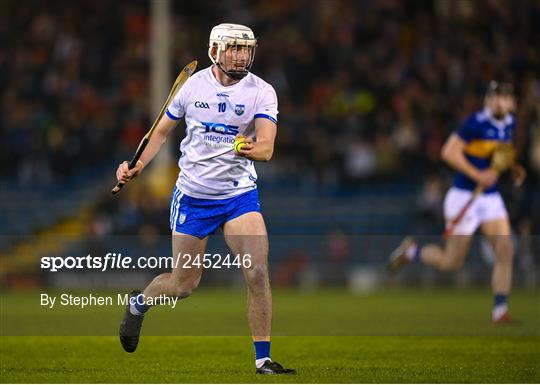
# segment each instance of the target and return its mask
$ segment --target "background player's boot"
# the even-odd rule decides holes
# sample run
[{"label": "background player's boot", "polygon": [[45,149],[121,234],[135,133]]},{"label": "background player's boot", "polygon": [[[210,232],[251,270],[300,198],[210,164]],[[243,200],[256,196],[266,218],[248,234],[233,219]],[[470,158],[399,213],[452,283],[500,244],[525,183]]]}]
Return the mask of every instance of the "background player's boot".
[{"label": "background player's boot", "polygon": [[493,319],[492,321],[494,325],[517,325],[521,324],[521,321],[514,318],[507,312],[505,312],[505,313],[496,319]]},{"label": "background player's boot", "polygon": [[[120,325],[119,335],[121,344],[125,351],[131,353],[135,351],[137,347],[139,341],[139,337],[144,317],[143,315],[133,315],[130,311],[130,303],[128,302],[124,317]],[[139,295],[142,292],[138,290],[135,290],[130,293],[130,299]]]},{"label": "background player's boot", "polygon": [[388,266],[388,272],[391,274],[395,274],[401,270],[402,268],[410,263],[412,259],[407,256],[407,252],[409,248],[416,244],[414,238],[408,235],[395,250],[390,254]]},{"label": "background player's boot", "polygon": [[278,363],[274,361],[267,360],[261,367],[256,369],[256,374],[294,374],[297,372],[293,369],[287,369],[283,368],[283,366]]}]

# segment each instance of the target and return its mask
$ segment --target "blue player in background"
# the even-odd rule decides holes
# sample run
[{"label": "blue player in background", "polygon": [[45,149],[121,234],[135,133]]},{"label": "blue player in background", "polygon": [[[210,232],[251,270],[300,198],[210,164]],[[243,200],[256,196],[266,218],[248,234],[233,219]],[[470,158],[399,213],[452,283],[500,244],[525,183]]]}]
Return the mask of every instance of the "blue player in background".
[{"label": "blue player in background", "polygon": [[[492,320],[495,324],[508,323],[513,321],[508,312],[507,300],[511,288],[514,251],[509,218],[503,199],[497,189],[498,172],[490,167],[492,155],[498,146],[512,142],[515,132],[516,123],[512,112],[515,108],[515,99],[512,85],[508,83],[499,83],[493,80],[489,85],[486,95],[483,109],[471,115],[457,131],[451,135],[443,147],[441,153],[442,159],[457,171],[452,186],[447,193],[444,202],[444,214],[447,230],[452,226],[451,233],[443,247],[436,244],[419,245],[412,237],[407,237],[390,257],[389,271],[395,273],[412,261],[418,261],[442,271],[454,271],[460,269],[464,263],[469,251],[473,235],[478,228],[489,240],[495,254],[495,259],[491,283],[494,296],[494,304],[492,312]],[[525,177],[524,168],[516,164],[512,167],[516,185],[521,184]],[[477,197],[473,191],[482,189]],[[458,223],[454,222],[457,216],[462,216]],[[462,209],[469,204],[466,212]]]}]

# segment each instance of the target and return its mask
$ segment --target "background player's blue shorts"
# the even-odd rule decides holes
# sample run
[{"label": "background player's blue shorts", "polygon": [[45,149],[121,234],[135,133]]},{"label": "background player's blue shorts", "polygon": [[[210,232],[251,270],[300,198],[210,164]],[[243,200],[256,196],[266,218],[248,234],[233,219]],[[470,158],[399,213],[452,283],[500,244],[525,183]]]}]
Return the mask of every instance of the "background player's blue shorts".
[{"label": "background player's blue shorts", "polygon": [[191,197],[184,194],[175,186],[172,195],[170,209],[170,227],[178,232],[195,236],[201,239],[215,232],[217,228],[227,222],[248,212],[260,212],[260,204],[257,188],[230,198],[217,200],[211,199],[200,199]]}]

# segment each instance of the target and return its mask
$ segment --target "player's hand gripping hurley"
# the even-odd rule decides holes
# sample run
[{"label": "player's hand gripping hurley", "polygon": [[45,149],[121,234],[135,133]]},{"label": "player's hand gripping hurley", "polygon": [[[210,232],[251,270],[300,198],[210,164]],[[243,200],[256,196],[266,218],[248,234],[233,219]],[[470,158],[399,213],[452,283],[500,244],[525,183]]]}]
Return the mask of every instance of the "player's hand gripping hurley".
[{"label": "player's hand gripping hurley", "polygon": [[[515,161],[515,151],[513,145],[510,143],[501,143],[495,150],[492,156],[490,168],[499,174],[513,166]],[[450,223],[447,227],[444,233],[444,237],[447,238],[452,235],[456,228],[463,218],[474,201],[483,191],[485,187],[478,185],[474,191],[473,194],[469,200],[463,207],[458,214]]]},{"label": "player's hand gripping hurley", "polygon": [[[197,62],[195,59],[184,67],[176,79],[167,98],[167,99],[159,114],[156,118],[150,129],[141,141],[135,153],[128,166],[130,170],[135,167],[145,149],[158,123],[161,119],[170,103],[176,94],[190,76],[194,73],[197,66]],[[123,187],[125,183],[120,181],[112,190],[112,194],[118,193]]]}]

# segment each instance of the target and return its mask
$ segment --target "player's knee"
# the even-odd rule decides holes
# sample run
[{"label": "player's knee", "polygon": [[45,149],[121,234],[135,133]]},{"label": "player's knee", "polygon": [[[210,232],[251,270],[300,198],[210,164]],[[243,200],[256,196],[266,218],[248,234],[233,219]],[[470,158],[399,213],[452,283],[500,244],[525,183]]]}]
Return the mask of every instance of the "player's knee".
[{"label": "player's knee", "polygon": [[454,257],[450,257],[446,259],[445,268],[444,270],[453,271],[457,271],[461,269],[463,267],[464,263],[464,258]]},{"label": "player's knee", "polygon": [[497,262],[504,263],[512,263],[515,253],[514,249],[514,245],[510,237],[500,237],[495,244],[494,250]]},{"label": "player's knee", "polygon": [[266,265],[260,265],[258,266],[254,266],[247,270],[245,274],[248,286],[250,290],[259,290],[264,288],[268,283],[268,270]]}]

